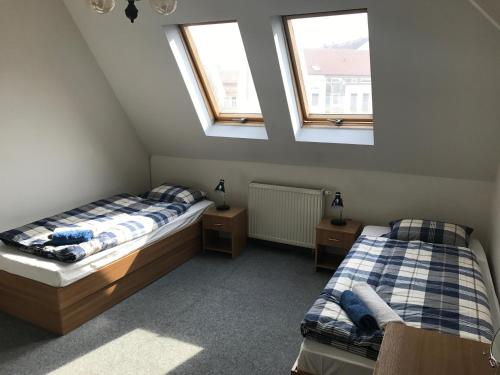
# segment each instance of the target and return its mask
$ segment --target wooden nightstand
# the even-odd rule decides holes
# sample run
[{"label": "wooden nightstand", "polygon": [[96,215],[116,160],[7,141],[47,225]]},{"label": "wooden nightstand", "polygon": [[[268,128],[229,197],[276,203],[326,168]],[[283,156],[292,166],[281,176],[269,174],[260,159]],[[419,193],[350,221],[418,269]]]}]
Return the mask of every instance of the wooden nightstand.
[{"label": "wooden nightstand", "polygon": [[495,369],[490,367],[488,360],[490,355],[483,355],[485,351],[489,354],[489,345],[475,341],[465,339],[452,335],[444,334],[434,331],[409,327],[402,324],[390,323],[386,329],[381,348],[375,368],[374,375],[418,375],[464,375],[495,374]]},{"label": "wooden nightstand", "polygon": [[202,221],[203,225],[203,250],[208,250],[221,252],[229,254],[234,258],[240,254],[242,249],[246,246],[247,236],[247,210],[243,208],[238,208],[234,207],[225,211],[218,211],[214,208],[208,209],[203,215]]},{"label": "wooden nightstand", "polygon": [[338,226],[330,224],[331,218],[324,218],[316,228],[316,241],[315,264],[316,269],[321,268],[331,270],[335,270],[349,251],[359,235],[360,235],[362,228],[362,223],[352,220],[347,220],[346,226]]}]

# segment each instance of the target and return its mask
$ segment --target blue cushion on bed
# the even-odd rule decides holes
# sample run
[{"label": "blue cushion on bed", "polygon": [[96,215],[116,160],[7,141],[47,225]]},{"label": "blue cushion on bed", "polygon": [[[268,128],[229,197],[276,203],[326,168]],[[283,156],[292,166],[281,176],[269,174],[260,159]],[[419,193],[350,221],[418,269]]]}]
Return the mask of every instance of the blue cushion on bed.
[{"label": "blue cushion on bed", "polygon": [[57,232],[53,233],[51,238],[50,245],[53,246],[58,246],[73,245],[78,244],[89,241],[93,238],[93,233],[91,230],[81,229],[72,230]]},{"label": "blue cushion on bed", "polygon": [[173,185],[165,183],[157,187],[146,193],[145,193],[140,197],[150,200],[158,201],[163,202],[175,202],[189,204],[194,204],[206,198],[206,193],[200,190],[198,190],[179,185]]},{"label": "blue cushion on bed", "polygon": [[369,309],[365,304],[356,294],[349,290],[345,290],[341,295],[340,301],[340,305],[354,324],[362,331],[369,333],[378,330],[379,328],[375,319],[372,313]]},{"label": "blue cushion on bed", "polygon": [[466,226],[438,221],[414,219],[402,219],[390,223],[391,227],[391,232],[383,236],[385,237],[405,241],[420,241],[430,243],[465,247],[469,246],[470,235],[474,230]]}]

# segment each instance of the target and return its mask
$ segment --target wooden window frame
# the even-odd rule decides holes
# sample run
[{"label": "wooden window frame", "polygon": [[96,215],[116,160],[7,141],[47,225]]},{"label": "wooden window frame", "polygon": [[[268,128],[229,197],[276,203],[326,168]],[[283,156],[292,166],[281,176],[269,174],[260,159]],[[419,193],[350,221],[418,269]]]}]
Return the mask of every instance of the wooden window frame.
[{"label": "wooden window frame", "polygon": [[[299,55],[292,23],[291,21],[295,19],[305,18],[322,17],[336,15],[369,13],[366,8],[349,10],[302,14],[284,16],[283,21],[290,61],[295,95],[299,106],[299,113],[301,121],[303,127],[326,128],[336,127],[349,128],[358,128],[373,129],[373,114],[369,115],[339,114],[310,114],[304,81],[301,72],[301,68]],[[341,122],[336,121],[341,119]]]},{"label": "wooden window frame", "polygon": [[190,26],[211,25],[230,23],[238,23],[234,19],[227,21],[208,22],[198,23],[194,23],[178,25],[192,66],[200,89],[210,116],[215,123],[225,125],[256,126],[264,126],[264,122],[262,114],[234,113],[222,113],[218,107],[217,100],[212,90],[206,73],[202,63],[197,49],[189,29]]}]

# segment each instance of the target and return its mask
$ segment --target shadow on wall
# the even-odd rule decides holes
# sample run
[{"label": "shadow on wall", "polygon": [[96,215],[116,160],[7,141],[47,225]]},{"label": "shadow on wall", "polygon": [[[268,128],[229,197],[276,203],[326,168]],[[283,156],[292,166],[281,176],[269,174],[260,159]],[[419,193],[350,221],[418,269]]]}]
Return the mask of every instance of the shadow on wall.
[{"label": "shadow on wall", "polygon": [[492,269],[493,277],[495,281],[495,287],[498,296],[500,292],[500,163],[499,165],[497,178],[496,185],[496,192],[493,206],[492,225],[492,250],[488,256],[490,265]]}]

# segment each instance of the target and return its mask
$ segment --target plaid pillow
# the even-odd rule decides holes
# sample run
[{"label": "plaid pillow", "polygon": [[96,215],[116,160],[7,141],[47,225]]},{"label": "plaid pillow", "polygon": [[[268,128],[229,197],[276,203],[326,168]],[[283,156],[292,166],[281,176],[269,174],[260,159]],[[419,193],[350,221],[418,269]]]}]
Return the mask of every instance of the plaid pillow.
[{"label": "plaid pillow", "polygon": [[402,219],[390,223],[391,228],[391,232],[383,236],[385,237],[405,241],[412,241],[416,240],[429,243],[449,245],[455,246],[468,247],[470,235],[474,229],[465,226],[437,221],[409,219]]},{"label": "plaid pillow", "polygon": [[206,193],[200,190],[192,189],[184,186],[165,184],[167,183],[161,185],[142,195],[143,198],[150,200],[165,202],[175,202],[189,204],[193,204],[206,198]]}]

